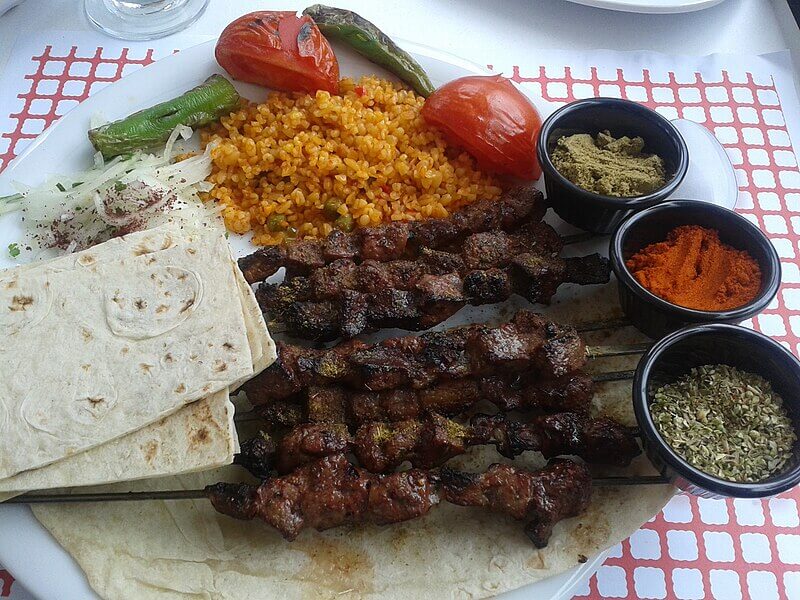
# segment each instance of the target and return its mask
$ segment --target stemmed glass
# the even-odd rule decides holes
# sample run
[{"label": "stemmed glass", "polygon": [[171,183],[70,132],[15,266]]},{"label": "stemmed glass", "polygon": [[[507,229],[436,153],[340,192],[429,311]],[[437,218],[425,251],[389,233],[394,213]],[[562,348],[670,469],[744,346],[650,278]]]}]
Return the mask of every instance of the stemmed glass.
[{"label": "stemmed glass", "polygon": [[211,0],[85,0],[85,12],[92,25],[101,31],[114,37],[132,40],[146,40],[162,37],[180,31],[195,21],[204,11]]}]

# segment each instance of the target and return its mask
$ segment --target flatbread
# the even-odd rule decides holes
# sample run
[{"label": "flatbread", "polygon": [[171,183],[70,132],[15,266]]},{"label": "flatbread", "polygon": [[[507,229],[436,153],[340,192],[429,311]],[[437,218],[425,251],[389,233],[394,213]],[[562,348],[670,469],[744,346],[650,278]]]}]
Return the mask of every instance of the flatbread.
[{"label": "flatbread", "polygon": [[[241,296],[227,242],[221,232],[209,230],[187,236],[187,241],[159,251],[142,247],[140,255],[104,261],[103,244],[72,258],[74,265],[55,272],[46,266],[7,271],[0,274],[0,333],[4,334],[5,351],[0,363],[0,478],[45,465],[116,438],[162,419],[183,406],[253,375],[253,364],[241,302],[230,301]],[[109,242],[116,253],[127,238]]]},{"label": "flatbread", "polygon": [[0,493],[20,492],[78,486],[86,486],[179,474],[220,467],[232,463],[238,439],[233,418],[234,410],[226,389],[197,402],[158,422],[102,445],[41,468],[24,472],[0,481]]},{"label": "flatbread", "polygon": [[[422,519],[387,527],[366,526],[346,527],[323,532],[305,531],[291,544],[261,521],[242,522],[217,514],[206,500],[83,505],[34,505],[34,514],[77,561],[97,594],[110,600],[240,600],[244,598],[397,599],[485,598],[561,573],[630,535],[663,507],[676,491],[672,486],[642,486],[594,489],[592,504],[584,515],[558,523],[546,549],[535,550],[523,533],[523,524],[480,509],[441,505]],[[614,286],[599,286],[570,299],[568,289],[561,293],[564,301],[547,309],[563,321],[609,319],[608,306],[616,306]],[[218,471],[99,488],[107,492],[152,489],[196,488],[215,481],[240,481],[246,476],[240,468],[228,467]],[[635,424],[630,399],[630,382],[604,384],[595,399],[596,408],[628,424]],[[472,448],[468,454],[448,462],[448,466],[478,471],[493,462],[507,462],[489,448]],[[599,332],[588,343],[613,345],[642,341],[628,328],[615,333]],[[592,362],[598,371],[626,370],[635,366],[636,357],[620,357]],[[641,456],[631,468],[598,470],[598,475],[653,474],[647,459]],[[512,463],[532,468],[545,463],[539,453],[527,452]],[[470,313],[480,308],[462,310],[464,320],[477,318]],[[497,311],[496,320],[502,320],[503,311]]]},{"label": "flatbread", "polygon": [[[660,510],[675,493],[673,486],[594,488],[591,505],[584,515],[558,523],[547,547],[537,551],[523,532],[523,524],[482,510],[442,504],[421,519],[387,527],[367,526],[344,527],[323,532],[305,531],[293,542],[287,542],[262,521],[241,522],[216,513],[207,500],[95,504],[90,510],[80,505],[33,505],[34,514],[81,566],[95,592],[109,600],[238,600],[242,598],[321,599],[400,599],[485,598],[553,576],[577,565],[606,548],[626,538]],[[101,491],[195,489],[219,481],[243,481],[246,477],[241,468],[229,467],[216,471],[97,488]],[[539,453],[528,452],[514,461],[504,460],[490,448],[472,448],[468,454],[448,462],[451,467],[477,471],[496,461],[533,468],[546,463]],[[607,412],[628,423],[632,423],[629,382],[620,382],[600,391],[598,400]],[[652,468],[643,455],[629,469],[609,469],[607,474],[652,474]]]},{"label": "flatbread", "polygon": [[[661,509],[675,491],[671,486],[652,486],[633,491],[628,488],[596,489],[587,513],[558,524],[548,546],[540,551],[533,548],[518,522],[477,509],[440,505],[424,518],[388,527],[365,526],[340,528],[323,532],[305,531],[291,544],[262,522],[240,522],[216,513],[208,501],[186,501],[96,504],[88,511],[84,505],[32,506],[35,515],[86,572],[90,584],[102,598],[149,600],[240,600],[244,598],[343,598],[396,599],[484,598],[537,581],[574,566],[629,535]],[[139,483],[133,489],[191,489],[220,480],[235,481],[241,470],[228,468],[221,471]],[[130,485],[104,486],[103,490],[129,491]],[[486,459],[496,462],[497,454]]]},{"label": "flatbread", "polygon": [[247,281],[235,261],[232,266],[240,290],[243,314],[247,328],[253,362],[253,374],[250,378],[260,373],[275,361],[277,357],[276,345],[270,335],[261,309],[250,285]]},{"label": "flatbread", "polygon": [[[199,401],[158,422],[106,444],[40,468],[31,470],[0,481],[0,502],[26,491],[94,485],[185,473],[218,467],[232,463],[233,455],[239,451],[239,442],[233,420],[233,405],[229,402],[227,389],[209,398]],[[255,372],[260,372],[275,359],[275,346],[268,332],[260,309],[251,288],[234,262],[232,267],[240,290],[242,307]],[[111,248],[103,253],[104,260],[161,251],[175,246],[181,238],[180,230],[170,225],[158,229],[130,234],[124,244],[117,238]],[[71,268],[82,260],[80,255],[70,255],[47,262],[47,267],[54,272]],[[81,253],[84,261],[89,254],[96,261],[92,251]],[[191,235],[187,230],[182,236]]]}]

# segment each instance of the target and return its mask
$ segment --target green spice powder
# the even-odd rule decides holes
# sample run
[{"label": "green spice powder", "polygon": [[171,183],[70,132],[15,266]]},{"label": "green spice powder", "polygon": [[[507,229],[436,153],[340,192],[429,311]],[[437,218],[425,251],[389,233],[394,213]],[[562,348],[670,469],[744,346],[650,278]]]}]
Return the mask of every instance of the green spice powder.
[{"label": "green spice powder", "polygon": [[737,482],[758,482],[783,469],[790,459],[797,436],[780,397],[772,389],[770,383],[761,377],[726,365],[707,365],[694,369],[686,376],[657,390],[650,411],[656,426],[663,437],[676,452],[696,468],[719,478]]},{"label": "green spice powder", "polygon": [[551,159],[556,169],[571,182],[588,191],[608,196],[619,197],[632,197],[648,194],[664,186],[666,182],[664,161],[657,155],[644,153],[644,140],[640,137],[631,138],[626,136],[616,139],[607,131],[598,133],[596,138],[587,133],[570,135],[560,138],[551,154]]}]

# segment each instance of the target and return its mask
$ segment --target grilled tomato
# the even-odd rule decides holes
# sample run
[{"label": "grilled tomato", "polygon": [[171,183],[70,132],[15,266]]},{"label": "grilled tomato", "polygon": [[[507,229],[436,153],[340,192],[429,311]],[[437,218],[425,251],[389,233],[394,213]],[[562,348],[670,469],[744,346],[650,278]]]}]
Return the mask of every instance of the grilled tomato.
[{"label": "grilled tomato", "polygon": [[498,76],[468,76],[454,80],[437,89],[426,100],[421,112],[426,122],[440,130],[448,142],[463,148],[476,158],[482,168],[528,180],[538,179],[541,171],[536,154],[537,139],[541,125],[541,119],[536,109],[524,95],[506,78]]},{"label": "grilled tomato", "polygon": [[257,11],[238,18],[226,27],[219,38],[215,51],[217,62],[235,79],[279,90],[313,93],[321,89],[337,95],[339,89],[339,71],[338,62],[332,48],[310,17],[297,15],[290,11]]}]

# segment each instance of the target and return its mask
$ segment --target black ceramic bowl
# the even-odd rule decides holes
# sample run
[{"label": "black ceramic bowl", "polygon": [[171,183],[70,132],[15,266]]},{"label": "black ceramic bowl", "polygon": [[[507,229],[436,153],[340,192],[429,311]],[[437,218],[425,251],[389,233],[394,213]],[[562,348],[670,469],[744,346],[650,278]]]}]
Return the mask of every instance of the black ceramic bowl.
[{"label": "black ceramic bowl", "polygon": [[[618,226],[611,238],[609,253],[612,268],[618,280],[620,303],[625,314],[640,331],[655,339],[686,325],[712,322],[738,323],[759,313],[771,302],[777,293],[781,278],[781,268],[778,254],[765,234],[756,226],[731,210],[695,200],[680,200],[661,204],[635,214]],[[625,265],[625,261],[642,248],[652,243],[663,241],[671,229],[688,223],[718,230],[721,241],[735,248],[747,251],[759,264],[762,275],[761,290],[752,301],[738,308],[722,311],[702,311],[678,306],[658,297],[639,284]]]},{"label": "black ceramic bowl", "polygon": [[800,436],[800,361],[778,343],[763,334],[731,324],[707,324],[683,328],[658,341],[641,360],[635,373],[633,385],[633,404],[645,451],[651,462],[679,488],[704,497],[719,497],[728,496],[748,498],[767,497],[783,492],[800,483],[800,442],[795,443],[794,456],[782,472],[757,483],[737,483],[714,477],[693,467],[672,450],[659,433],[650,415],[649,406],[657,389],[688,373],[691,368],[708,364],[726,364],[764,377],[782,398],[796,430]]},{"label": "black ceramic bowl", "polygon": [[[685,176],[689,162],[686,144],[678,131],[668,120],[649,108],[631,101],[613,98],[592,98],[567,104],[552,114],[543,124],[538,139],[537,154],[544,176],[548,202],[562,219],[582,229],[597,233],[608,233],[627,216],[636,211],[655,205],[673,193]],[[606,196],[588,191],[574,184],[559,173],[550,159],[550,154],[561,137],[579,133],[595,134],[608,129],[612,136],[641,136],[645,143],[645,152],[659,155],[664,160],[668,179],[664,186],[647,195],[627,198]]]}]

